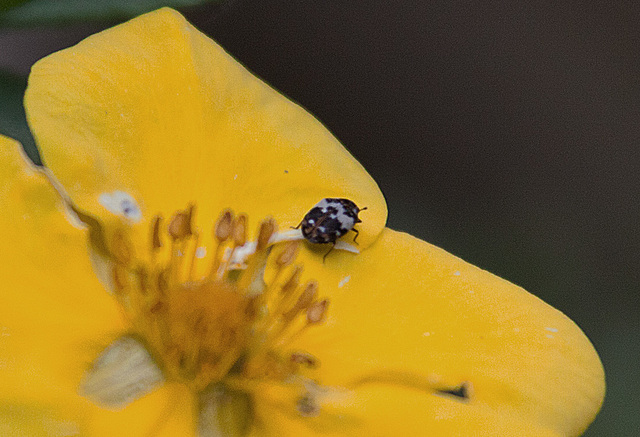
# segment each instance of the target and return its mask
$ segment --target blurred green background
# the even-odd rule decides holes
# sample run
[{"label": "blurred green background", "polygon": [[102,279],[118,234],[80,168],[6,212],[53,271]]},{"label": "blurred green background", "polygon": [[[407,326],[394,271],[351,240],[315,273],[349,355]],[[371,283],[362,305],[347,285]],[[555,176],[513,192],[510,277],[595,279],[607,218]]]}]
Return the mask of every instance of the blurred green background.
[{"label": "blurred green background", "polygon": [[169,2],[15,0],[0,3],[0,131],[33,147],[24,119],[21,99],[30,65],[41,56],[75,43],[90,34],[158,5],[173,5],[256,74],[315,114],[354,154],[378,182],[389,203],[389,227],[412,233],[525,288],[573,318],[591,339],[604,362],[609,390],[603,409],[586,436],[640,436],[640,397],[635,389],[640,379],[640,302],[638,298],[640,238],[637,225],[640,209],[640,5],[634,2],[468,1],[350,1],[232,0],[212,2],[189,0]]}]

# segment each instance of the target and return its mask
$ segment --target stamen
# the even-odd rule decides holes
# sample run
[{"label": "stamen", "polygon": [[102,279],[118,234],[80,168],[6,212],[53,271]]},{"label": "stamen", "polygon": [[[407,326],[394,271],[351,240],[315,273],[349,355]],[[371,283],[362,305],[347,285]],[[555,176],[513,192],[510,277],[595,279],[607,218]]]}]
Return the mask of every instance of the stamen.
[{"label": "stamen", "polygon": [[160,235],[162,219],[162,216],[158,215],[154,217],[152,224],[152,232],[151,245],[152,253],[154,253],[158,250],[163,247],[163,243],[162,243]]},{"label": "stamen", "polygon": [[116,262],[122,265],[128,265],[133,257],[133,250],[124,233],[120,231],[116,231],[113,236],[111,248],[111,252]]},{"label": "stamen", "polygon": [[200,234],[198,231],[194,231],[193,236],[194,234],[194,239],[191,256],[188,273],[187,277],[187,281],[191,282],[194,280],[194,276],[196,260],[198,251],[198,247],[200,242]]},{"label": "stamen", "polygon": [[277,226],[275,221],[273,218],[269,218],[262,221],[257,238],[257,243],[256,252],[262,251],[267,247],[272,236],[277,230]]},{"label": "stamen", "polygon": [[268,256],[269,240],[273,234],[277,230],[277,226],[273,218],[267,218],[261,222],[258,233],[255,253],[251,256],[247,262],[247,268],[243,273],[238,283],[239,288],[246,290],[249,297],[254,297],[262,293],[265,287],[263,278],[266,261]]},{"label": "stamen", "polygon": [[286,245],[284,250],[279,254],[276,260],[277,267],[284,267],[288,266],[296,259],[298,252],[299,246],[298,242],[291,242]]},{"label": "stamen", "polygon": [[282,286],[281,290],[281,294],[283,297],[288,296],[298,287],[299,282],[302,271],[302,266],[296,266],[288,281]]},{"label": "stamen", "polygon": [[327,299],[320,302],[314,303],[308,308],[307,313],[307,320],[308,324],[317,324],[323,321],[326,314],[329,302]]},{"label": "stamen", "polygon": [[234,246],[237,247],[243,246],[246,242],[247,232],[247,216],[243,214],[238,216],[233,225],[233,238]]},{"label": "stamen", "polygon": [[[285,317],[285,313],[292,303],[296,296],[295,292],[298,288],[299,280],[302,270],[302,266],[296,266],[290,278],[282,287],[280,295],[280,300],[276,306],[259,326],[258,331],[264,333],[268,328],[272,328],[277,319],[281,317]],[[281,330],[285,328],[282,326]]]},{"label": "stamen", "polygon": [[[147,264],[136,258],[126,234],[115,232],[109,242],[108,255],[113,262],[110,270],[125,316],[131,321],[132,333],[145,340],[153,357],[158,359],[167,379],[184,383],[196,392],[202,392],[208,385],[228,379],[230,373],[236,377],[262,379],[288,380],[300,370],[317,366],[315,358],[303,352],[282,351],[280,347],[309,326],[321,323],[325,316],[328,301],[314,302],[318,293],[318,284],[312,280],[300,287],[302,266],[293,266],[299,250],[298,241],[276,240],[277,224],[273,218],[264,219],[257,230],[255,241],[248,241],[247,215],[234,216],[230,210],[224,210],[216,222],[212,233],[215,250],[211,252],[211,270],[200,277],[197,252],[201,243],[201,233],[194,223],[195,205],[189,205],[186,209],[175,212],[165,227],[161,215],[155,216],[150,222]],[[230,263],[234,250],[251,245],[255,248],[245,254],[243,270]],[[274,245],[280,246],[272,257],[273,275],[265,282],[265,270]]]},{"label": "stamen", "polygon": [[215,230],[215,236],[219,244],[220,243],[226,241],[230,237],[232,229],[233,219],[233,213],[228,209],[222,212],[220,217],[216,223],[214,230]]},{"label": "stamen", "polygon": [[310,327],[319,324],[323,321],[326,314],[329,302],[327,298],[320,302],[314,302],[307,308],[306,315],[306,323],[298,329],[285,336],[288,327],[291,326],[291,322],[300,311],[295,311],[295,314],[285,314],[285,318],[286,322],[276,336],[278,338],[273,347],[280,348],[292,342],[305,332]]},{"label": "stamen", "polygon": [[231,237],[232,235],[233,245],[231,251],[228,256],[225,262],[225,269],[232,263],[233,255],[237,248],[242,247],[246,243],[247,225],[247,216],[242,214],[235,219],[233,223]]},{"label": "stamen", "polygon": [[294,261],[297,255],[299,244],[298,242],[289,242],[276,258],[276,268],[273,276],[260,296],[260,300],[259,304],[268,306],[270,301],[271,301],[275,290],[279,284],[279,279],[288,266]]},{"label": "stamen", "polygon": [[300,295],[295,305],[289,311],[284,314],[284,318],[287,320],[291,320],[299,313],[303,311],[309,307],[315,298],[317,293],[318,285],[316,282],[311,282],[306,285],[304,291]]},{"label": "stamen", "polygon": [[173,216],[169,224],[168,228],[168,232],[170,236],[174,241],[183,239],[192,235],[192,228],[191,223],[195,205],[191,204],[186,210],[178,212]]},{"label": "stamen", "polygon": [[292,354],[291,353],[290,361],[295,364],[304,366],[309,368],[313,368],[317,367],[318,363],[315,357],[303,352],[297,352]]},{"label": "stamen", "polygon": [[223,243],[230,238],[233,231],[234,221],[233,213],[227,209],[221,214],[214,227],[214,234],[216,242],[216,247],[215,252],[212,257],[212,261],[208,277],[211,279],[217,277],[222,261],[224,247]]}]

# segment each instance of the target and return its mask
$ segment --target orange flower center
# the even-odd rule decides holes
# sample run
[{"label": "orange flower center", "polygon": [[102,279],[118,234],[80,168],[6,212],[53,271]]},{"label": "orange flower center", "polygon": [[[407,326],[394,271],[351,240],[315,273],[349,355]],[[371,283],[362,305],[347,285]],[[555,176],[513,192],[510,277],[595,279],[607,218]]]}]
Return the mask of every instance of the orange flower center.
[{"label": "orange flower center", "polygon": [[[144,341],[164,372],[166,379],[184,383],[198,392],[230,375],[253,379],[272,379],[283,380],[298,372],[299,366],[314,366],[317,360],[304,353],[287,351],[287,345],[304,330],[323,321],[327,310],[328,300],[317,300],[317,284],[313,281],[300,285],[301,266],[293,266],[298,250],[298,243],[271,244],[277,229],[275,221],[266,219],[260,224],[255,242],[247,242],[246,215],[235,216],[228,210],[222,213],[213,230],[214,252],[205,257],[205,249],[200,246],[200,232],[193,228],[194,206],[174,214],[165,229],[159,216],[154,219],[151,226],[148,261],[142,262],[134,257],[132,247],[124,233],[116,233],[108,244],[113,288],[135,335]],[[265,281],[264,275],[268,263],[273,266],[269,280]]]}]

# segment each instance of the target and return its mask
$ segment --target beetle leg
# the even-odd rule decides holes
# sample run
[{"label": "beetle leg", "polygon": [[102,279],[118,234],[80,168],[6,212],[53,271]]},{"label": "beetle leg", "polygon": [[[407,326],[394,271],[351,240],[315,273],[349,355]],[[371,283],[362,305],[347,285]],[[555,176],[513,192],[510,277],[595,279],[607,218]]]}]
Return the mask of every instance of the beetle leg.
[{"label": "beetle leg", "polygon": [[356,240],[359,235],[359,231],[357,229],[353,228],[351,230],[356,233],[356,234],[353,239],[353,242],[356,243]]},{"label": "beetle leg", "polygon": [[334,242],[333,241],[332,246],[329,250],[323,257],[323,263],[325,262],[326,258],[329,254],[334,248],[336,243]]}]

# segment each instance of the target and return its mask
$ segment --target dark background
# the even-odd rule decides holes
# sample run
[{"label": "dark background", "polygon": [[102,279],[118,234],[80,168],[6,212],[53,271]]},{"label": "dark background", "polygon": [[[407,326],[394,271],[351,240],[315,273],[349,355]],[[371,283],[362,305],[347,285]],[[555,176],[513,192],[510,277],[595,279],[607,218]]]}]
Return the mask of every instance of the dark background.
[{"label": "dark background", "polygon": [[[570,316],[591,339],[604,362],[609,392],[602,411],[586,436],[640,436],[640,302],[638,298],[640,239],[638,231],[640,174],[640,8],[635,2],[523,1],[353,1],[233,0],[225,2],[181,9],[188,19],[263,79],[315,114],[350,150],[378,182],[389,204],[389,227],[414,234],[527,289]],[[32,61],[107,26],[113,22],[49,28],[0,28],[0,68],[13,74],[0,74],[0,97],[13,105]],[[17,120],[2,132],[20,136],[23,128]]]}]

